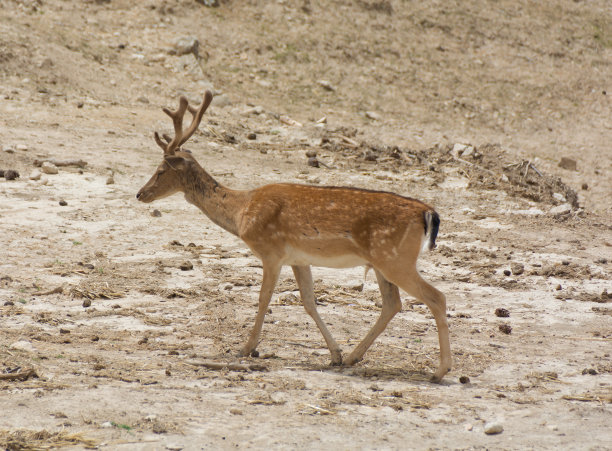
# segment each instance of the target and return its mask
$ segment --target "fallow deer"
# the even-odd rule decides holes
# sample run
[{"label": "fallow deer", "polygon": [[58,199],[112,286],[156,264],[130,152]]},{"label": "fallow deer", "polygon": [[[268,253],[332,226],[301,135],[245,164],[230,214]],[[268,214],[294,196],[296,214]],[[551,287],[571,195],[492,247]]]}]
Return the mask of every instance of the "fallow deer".
[{"label": "fallow deer", "polygon": [[[284,183],[272,184],[251,190],[233,190],[220,184],[200,166],[191,153],[181,150],[181,146],[193,135],[212,100],[212,94],[207,90],[200,106],[194,109],[182,95],[177,111],[162,110],[173,120],[175,137],[154,135],[156,143],[163,149],[164,157],[151,179],[138,191],[137,200],[148,203],[182,191],[188,202],[195,205],[216,224],[242,239],[263,264],[263,278],[255,323],[247,342],[240,352],[241,357],[251,355],[257,347],[266,312],[283,264],[291,266],[297,282],[304,307],[319,328],[330,351],[332,365],[357,363],[401,307],[398,287],[425,303],[433,314],[437,327],[440,350],[440,366],[431,379],[438,383],[451,368],[451,357],[445,295],[421,278],[415,265],[422,249],[434,249],[440,218],[433,208],[420,201],[388,192],[342,187],[323,187]],[[341,350],[317,312],[310,265],[337,268],[344,268],[363,265],[374,269],[383,300],[381,315],[365,337],[343,361]],[[193,118],[188,130],[183,130],[183,116],[188,109]]]}]

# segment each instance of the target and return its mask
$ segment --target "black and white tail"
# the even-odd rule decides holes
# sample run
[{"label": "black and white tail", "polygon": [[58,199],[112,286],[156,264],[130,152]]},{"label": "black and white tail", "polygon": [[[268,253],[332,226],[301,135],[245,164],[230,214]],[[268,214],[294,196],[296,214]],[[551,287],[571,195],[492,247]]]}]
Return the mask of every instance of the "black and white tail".
[{"label": "black and white tail", "polygon": [[438,233],[440,221],[439,215],[434,210],[428,210],[423,213],[424,215],[425,228],[424,232],[425,236],[425,241],[423,245],[423,249],[430,250],[434,249],[436,246],[435,241]]}]

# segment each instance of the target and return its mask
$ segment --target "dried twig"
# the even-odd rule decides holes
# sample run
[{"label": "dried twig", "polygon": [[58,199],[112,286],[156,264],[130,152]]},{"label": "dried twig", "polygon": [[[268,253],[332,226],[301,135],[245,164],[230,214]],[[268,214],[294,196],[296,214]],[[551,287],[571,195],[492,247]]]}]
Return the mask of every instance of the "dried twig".
[{"label": "dried twig", "polygon": [[243,364],[236,362],[232,363],[218,362],[207,360],[191,360],[185,362],[190,365],[202,367],[214,370],[219,370],[242,371],[246,372],[255,371],[267,371],[268,368],[264,365],[258,364]]}]

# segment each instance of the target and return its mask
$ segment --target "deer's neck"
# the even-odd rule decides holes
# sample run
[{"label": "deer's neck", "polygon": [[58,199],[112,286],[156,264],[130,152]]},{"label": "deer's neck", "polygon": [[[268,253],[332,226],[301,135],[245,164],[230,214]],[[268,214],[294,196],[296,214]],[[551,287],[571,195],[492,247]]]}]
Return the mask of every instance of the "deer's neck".
[{"label": "deer's neck", "polygon": [[241,212],[245,203],[248,192],[242,191],[232,190],[221,185],[201,167],[194,167],[184,175],[185,200],[196,206],[212,220],[216,224],[233,234],[238,236],[238,223]]}]

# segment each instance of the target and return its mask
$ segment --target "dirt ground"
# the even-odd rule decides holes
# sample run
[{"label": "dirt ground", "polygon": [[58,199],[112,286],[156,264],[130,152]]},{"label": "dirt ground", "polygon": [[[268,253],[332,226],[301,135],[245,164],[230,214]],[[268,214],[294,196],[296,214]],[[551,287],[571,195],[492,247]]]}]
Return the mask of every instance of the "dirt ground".
[{"label": "dirt ground", "polygon": [[[86,448],[131,450],[184,449],[612,449],[612,40],[612,10],[608,1],[468,1],[330,0],[221,1],[217,8],[195,1],[59,0],[0,0],[0,203],[0,447],[10,449]],[[356,367],[331,367],[324,340],[303,308],[290,270],[284,270],[264,326],[259,358],[236,358],[253,323],[262,268],[243,243],[215,225],[178,195],[145,206],[134,197],[162,159],[152,131],[169,132],[172,124],[159,107],[175,107],[181,93],[196,103],[207,88],[216,96],[189,148],[216,179],[233,188],[247,188],[280,181],[389,190],[433,204],[442,219],[437,249],[420,257],[421,273],[447,295],[454,368],[439,385],[428,382],[439,361],[434,319],[424,305],[403,295],[404,307]],[[372,272],[315,268],[314,274],[320,313],[346,354],[365,334],[379,315],[377,285]],[[58,167],[58,174],[43,173],[42,161],[82,163]],[[504,432],[485,434],[486,423],[499,423]],[[307,150],[316,152],[320,167],[308,166]]]}]

